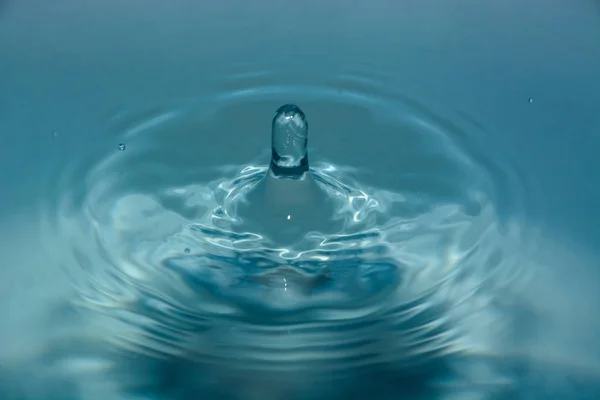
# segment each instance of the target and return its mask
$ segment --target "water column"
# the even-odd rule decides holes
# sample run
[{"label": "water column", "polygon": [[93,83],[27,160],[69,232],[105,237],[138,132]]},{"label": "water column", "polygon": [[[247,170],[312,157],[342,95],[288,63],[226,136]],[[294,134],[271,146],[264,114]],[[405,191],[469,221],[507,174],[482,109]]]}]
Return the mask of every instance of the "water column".
[{"label": "water column", "polygon": [[331,232],[334,227],[335,204],[332,195],[317,183],[310,172],[307,149],[308,139],[308,123],[302,110],[297,105],[285,104],[277,110],[272,121],[271,142],[272,156],[268,172],[261,181],[251,189],[237,207],[237,213],[241,221],[241,229],[250,232],[260,232],[268,239],[278,244],[287,245],[298,244],[302,237],[311,232]]}]

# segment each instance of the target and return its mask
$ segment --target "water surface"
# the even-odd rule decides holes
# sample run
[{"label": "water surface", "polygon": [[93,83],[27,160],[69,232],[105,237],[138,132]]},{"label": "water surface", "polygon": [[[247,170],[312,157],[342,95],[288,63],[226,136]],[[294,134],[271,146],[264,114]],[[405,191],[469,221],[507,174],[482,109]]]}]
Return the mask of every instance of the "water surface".
[{"label": "water surface", "polygon": [[[597,243],[598,162],[595,156],[600,122],[594,107],[600,103],[600,16],[591,2],[578,5],[505,2],[485,5],[464,1],[423,4],[412,2],[378,2],[347,7],[335,2],[295,4],[230,2],[208,6],[185,0],[176,4],[59,1],[49,4],[0,3],[0,120],[2,199],[2,302],[0,391],[5,398],[112,399],[186,399],[199,397],[232,399],[437,398],[596,398],[600,381],[599,326],[594,317],[599,291]],[[240,231],[238,202],[265,173],[268,165],[272,112],[289,101],[300,105],[310,121],[310,162],[316,181],[336,198],[337,222],[294,244],[279,244],[262,224]]]}]

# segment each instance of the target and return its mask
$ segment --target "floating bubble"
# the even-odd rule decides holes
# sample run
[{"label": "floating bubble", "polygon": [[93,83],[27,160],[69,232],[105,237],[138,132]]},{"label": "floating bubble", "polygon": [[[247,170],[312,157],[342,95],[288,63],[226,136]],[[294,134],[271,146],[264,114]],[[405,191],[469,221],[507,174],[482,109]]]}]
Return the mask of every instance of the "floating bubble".
[{"label": "floating bubble", "polygon": [[118,146],[118,150],[120,151],[124,151],[126,149],[126,145],[124,143],[120,143]]}]

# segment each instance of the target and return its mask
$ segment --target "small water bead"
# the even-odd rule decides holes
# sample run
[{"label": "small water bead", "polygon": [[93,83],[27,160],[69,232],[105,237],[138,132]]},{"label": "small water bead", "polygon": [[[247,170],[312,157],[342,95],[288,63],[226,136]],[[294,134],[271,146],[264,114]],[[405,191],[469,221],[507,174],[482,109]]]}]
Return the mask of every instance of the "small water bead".
[{"label": "small water bead", "polygon": [[272,157],[270,167],[271,172],[276,176],[289,178],[300,177],[309,170],[307,153],[308,125],[305,115],[298,106],[291,104],[287,104],[280,107],[276,112],[272,122]]},{"label": "small water bead", "polygon": [[531,96],[528,100],[529,103],[533,103],[533,99]]},{"label": "small water bead", "polygon": [[120,151],[124,151],[126,149],[126,145],[124,143],[120,143],[118,146],[118,150]]}]

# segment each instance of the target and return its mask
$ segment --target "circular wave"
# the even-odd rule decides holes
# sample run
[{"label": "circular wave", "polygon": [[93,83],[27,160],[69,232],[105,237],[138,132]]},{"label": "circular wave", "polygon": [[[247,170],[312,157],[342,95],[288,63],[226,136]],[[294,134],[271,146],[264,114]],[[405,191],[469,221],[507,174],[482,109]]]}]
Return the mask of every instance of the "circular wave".
[{"label": "circular wave", "polygon": [[[527,208],[520,176],[491,150],[477,141],[476,125],[441,118],[415,101],[389,96],[375,78],[347,76],[321,86],[253,86],[261,74],[243,74],[222,85],[238,88],[211,98],[193,101],[172,111],[154,113],[135,124],[120,121],[120,144],[112,152],[75,164],[52,184],[53,201],[45,205],[44,237],[53,237],[52,248],[70,275],[80,295],[80,304],[105,317],[97,319],[96,336],[128,353],[203,366],[201,374],[242,377],[248,371],[270,383],[281,373],[307,374],[313,382],[375,367],[407,374],[418,366],[432,366],[454,355],[488,356],[494,352],[493,340],[501,331],[493,305],[504,290],[525,274],[513,255],[524,242],[519,220]],[[269,117],[276,106],[292,98],[304,107],[311,123],[310,144],[321,151],[312,153],[312,177],[338,203],[328,232],[310,232],[292,246],[278,246],[259,231],[237,231],[237,205],[266,173]],[[237,164],[241,158],[253,161],[248,164]]]}]

